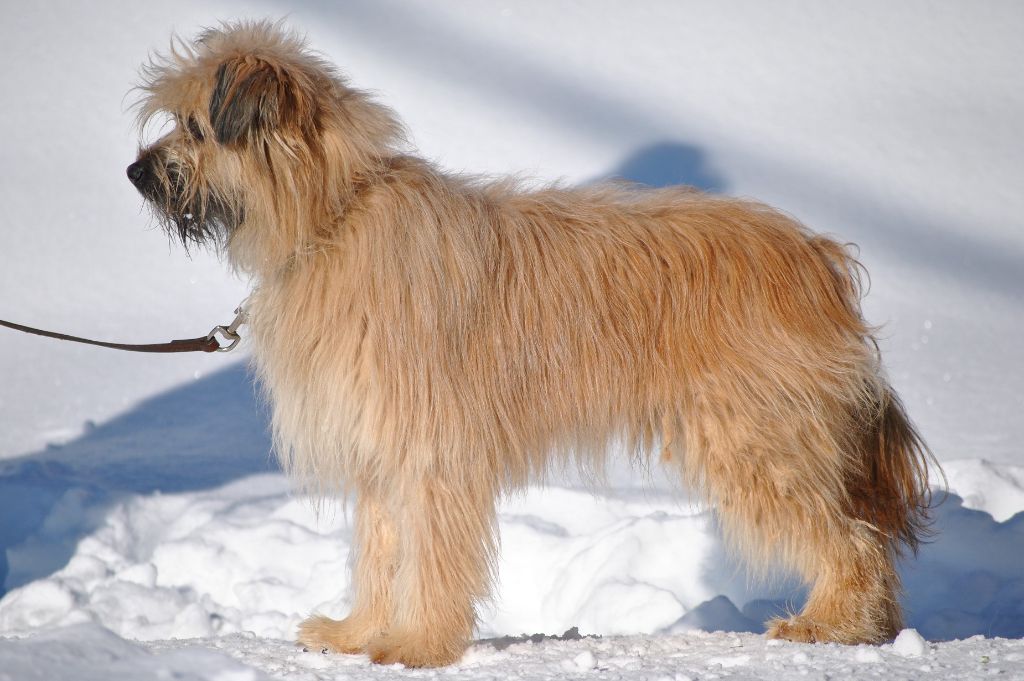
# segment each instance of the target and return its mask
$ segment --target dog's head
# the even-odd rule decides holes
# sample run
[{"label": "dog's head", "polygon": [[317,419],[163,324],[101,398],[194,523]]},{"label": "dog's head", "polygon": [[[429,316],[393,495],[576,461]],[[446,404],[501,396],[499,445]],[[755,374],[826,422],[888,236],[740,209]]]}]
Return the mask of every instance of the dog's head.
[{"label": "dog's head", "polygon": [[[140,149],[137,160],[127,168],[128,178],[149,202],[159,220],[184,243],[229,245],[243,232],[255,232],[247,240],[263,242],[263,250],[294,251],[310,245],[303,243],[343,210],[347,187],[392,152],[401,131],[389,111],[345,84],[330,65],[308,51],[301,38],[270,22],[229,24],[205,31],[192,43],[176,42],[168,55],[155,57],[144,69],[143,97],[139,104],[140,127],[163,113],[174,126],[155,142]],[[267,253],[251,255],[266,259]]]}]

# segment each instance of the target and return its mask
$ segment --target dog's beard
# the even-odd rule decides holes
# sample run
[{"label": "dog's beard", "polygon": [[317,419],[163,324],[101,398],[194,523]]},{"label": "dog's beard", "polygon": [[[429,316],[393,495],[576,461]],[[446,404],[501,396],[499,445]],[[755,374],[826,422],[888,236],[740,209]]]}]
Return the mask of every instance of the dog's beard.
[{"label": "dog's beard", "polygon": [[213,191],[190,181],[187,169],[171,161],[159,170],[158,180],[142,191],[158,221],[169,235],[177,237],[186,249],[192,246],[211,246],[218,249],[226,245],[232,234],[243,220],[243,212],[240,206]]}]

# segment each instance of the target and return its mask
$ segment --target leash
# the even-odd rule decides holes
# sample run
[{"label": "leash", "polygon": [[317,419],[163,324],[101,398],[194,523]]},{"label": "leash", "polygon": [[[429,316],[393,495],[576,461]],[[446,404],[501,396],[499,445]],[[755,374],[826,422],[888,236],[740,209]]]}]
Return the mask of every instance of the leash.
[{"label": "leash", "polygon": [[[237,346],[241,338],[237,331],[240,326],[246,323],[247,319],[243,301],[235,311],[236,316],[229,325],[217,325],[206,336],[188,339],[174,340],[165,343],[143,344],[129,344],[99,341],[35,328],[0,319],[0,326],[35,335],[114,349],[127,351],[152,353],[207,352],[228,352]],[[222,345],[218,337],[222,337],[226,344]]]}]

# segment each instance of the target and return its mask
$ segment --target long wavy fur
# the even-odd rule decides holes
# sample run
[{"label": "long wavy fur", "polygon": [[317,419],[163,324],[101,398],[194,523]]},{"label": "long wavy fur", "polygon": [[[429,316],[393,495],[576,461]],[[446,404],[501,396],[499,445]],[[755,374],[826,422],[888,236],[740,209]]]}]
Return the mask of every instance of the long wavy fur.
[{"label": "long wavy fur", "polygon": [[[272,404],[276,449],[287,471],[319,493],[343,490],[356,494],[356,604],[346,620],[312,617],[299,632],[303,643],[417,666],[447,664],[457,659],[473,632],[475,603],[489,592],[496,550],[495,499],[568,460],[598,470],[611,448],[641,459],[652,453],[717,504],[727,537],[757,565],[781,559],[813,587],[802,614],[773,622],[769,635],[805,641],[875,642],[893,636],[902,626],[894,561],[902,547],[915,547],[928,521],[927,450],[882,372],[873,337],[860,312],[858,266],[846,248],[764,205],[683,188],[647,190],[622,185],[537,189],[452,175],[407,152],[401,128],[392,113],[353,87],[279,24],[238,23],[216,28],[148,68],[142,116],[168,111],[180,124],[140,154],[159,168],[180,167],[187,191],[157,190],[150,200],[173,225],[188,211],[195,223],[184,235],[200,241],[217,232],[230,261],[258,281],[250,308],[256,367]],[[220,221],[214,230],[187,197],[215,197]]]}]

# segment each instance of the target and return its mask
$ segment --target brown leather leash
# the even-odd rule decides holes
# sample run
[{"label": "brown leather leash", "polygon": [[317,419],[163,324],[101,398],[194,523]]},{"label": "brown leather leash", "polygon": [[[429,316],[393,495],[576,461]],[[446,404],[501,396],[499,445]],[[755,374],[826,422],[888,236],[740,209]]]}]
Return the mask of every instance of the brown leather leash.
[{"label": "brown leather leash", "polygon": [[[141,344],[129,344],[100,341],[44,330],[7,321],[0,319],[0,326],[35,335],[120,350],[136,352],[157,353],[202,352],[228,352],[237,346],[241,338],[236,330],[247,321],[247,315],[242,305],[235,309],[236,318],[228,325],[217,325],[206,336],[188,339],[173,340],[165,343]],[[218,335],[226,341],[226,345],[221,345]]]}]

